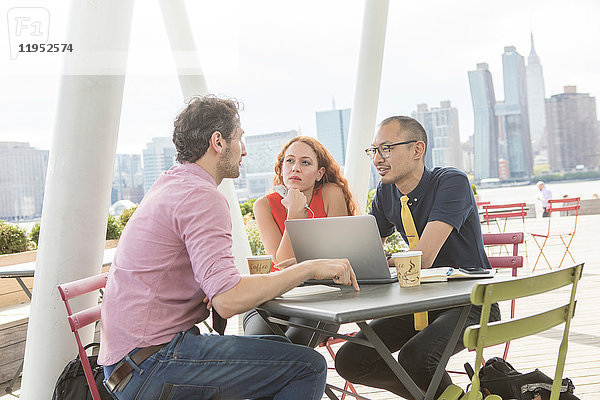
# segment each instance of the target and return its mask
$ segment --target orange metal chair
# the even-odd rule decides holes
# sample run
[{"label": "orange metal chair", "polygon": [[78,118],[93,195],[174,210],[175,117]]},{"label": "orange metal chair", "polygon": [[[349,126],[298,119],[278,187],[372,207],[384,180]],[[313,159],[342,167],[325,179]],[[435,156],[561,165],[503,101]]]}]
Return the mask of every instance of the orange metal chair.
[{"label": "orange metal chair", "polygon": [[68,321],[77,343],[79,356],[82,364],[86,380],[90,389],[93,400],[101,400],[100,396],[89,361],[78,331],[82,328],[100,320],[101,314],[101,305],[97,304],[91,308],[85,309],[73,314],[68,300],[76,297],[99,290],[105,287],[108,277],[108,273],[102,274],[59,285],[58,289],[67,309]]},{"label": "orange metal chair", "polygon": [[[543,251],[551,238],[558,238],[562,244],[566,247],[558,267],[560,269],[567,253],[575,264],[575,260],[570,249],[576,230],[578,214],[580,207],[580,197],[573,198],[565,198],[553,200],[549,200],[549,207],[547,208],[548,216],[548,228],[547,232],[543,234],[539,233],[530,233],[534,240],[540,251],[536,260],[532,271],[534,271],[542,255],[551,271],[552,269],[551,265],[546,255]],[[553,232],[551,229],[552,223],[558,218],[553,216],[562,211],[567,216],[574,215],[574,221],[572,226],[572,230],[559,231]]]}]

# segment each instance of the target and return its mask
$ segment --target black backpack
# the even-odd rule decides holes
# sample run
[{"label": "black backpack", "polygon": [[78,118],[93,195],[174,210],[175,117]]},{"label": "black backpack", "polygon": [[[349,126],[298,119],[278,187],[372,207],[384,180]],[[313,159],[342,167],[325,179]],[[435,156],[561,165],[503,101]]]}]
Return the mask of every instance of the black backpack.
[{"label": "black backpack", "polygon": [[[500,395],[503,399],[532,400],[539,396],[544,400],[549,400],[552,386],[553,380],[536,368],[535,371],[524,374],[515,370],[510,363],[499,357],[495,357],[488,360],[479,372],[481,390],[485,396],[491,394]],[[559,396],[559,400],[579,400],[573,393],[575,387],[569,378],[563,378],[561,386],[561,392]]]},{"label": "black backpack", "polygon": [[[78,355],[75,359],[69,362],[57,380],[53,395],[52,400],[92,400],[92,396],[86,380],[82,364]],[[113,400],[113,397],[108,392],[103,385],[104,375],[103,367],[97,364],[97,356],[87,356],[102,400]],[[99,343],[91,343],[84,347],[86,349],[99,346]]]}]

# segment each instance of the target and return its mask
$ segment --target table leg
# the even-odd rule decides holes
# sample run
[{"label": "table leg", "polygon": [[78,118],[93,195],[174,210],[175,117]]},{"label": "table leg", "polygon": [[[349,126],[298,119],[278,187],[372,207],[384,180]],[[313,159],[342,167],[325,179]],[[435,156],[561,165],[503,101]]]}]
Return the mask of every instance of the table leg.
[{"label": "table leg", "polygon": [[26,294],[31,301],[32,295],[28,288],[24,283],[20,277],[16,277],[16,279],[20,285],[22,289]]},{"label": "table leg", "polygon": [[285,334],[281,328],[280,327],[280,326],[270,321],[270,319],[269,314],[264,311],[259,309],[255,309],[258,313],[268,325],[271,329],[274,335],[285,336]]},{"label": "table leg", "polygon": [[400,364],[393,358],[390,351],[373,330],[366,322],[359,322],[357,323],[362,332],[371,343],[382,358],[415,399],[424,399],[423,394],[421,390]]},{"label": "table leg", "polygon": [[431,381],[425,396],[425,400],[432,400],[439,384],[445,371],[446,366],[459,339],[466,320],[471,308],[471,305],[467,305],[463,307],[457,323],[442,355],[433,377]]},{"label": "table leg", "polygon": [[8,386],[6,387],[5,392],[10,394],[11,392],[12,394],[13,388],[15,383],[19,377],[22,371],[24,362],[22,362]]}]

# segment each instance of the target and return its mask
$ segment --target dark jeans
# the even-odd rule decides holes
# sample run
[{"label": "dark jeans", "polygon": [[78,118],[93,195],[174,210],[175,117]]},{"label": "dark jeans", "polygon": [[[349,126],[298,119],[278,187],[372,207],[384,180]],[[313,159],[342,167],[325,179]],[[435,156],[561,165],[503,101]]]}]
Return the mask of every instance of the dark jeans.
[{"label": "dark jeans", "polygon": [[[421,331],[415,331],[414,326],[414,319],[412,314],[403,316],[374,320],[369,324],[392,353],[398,351],[398,361],[415,382],[419,388],[426,392],[445,347],[459,318],[461,308],[457,307],[452,309],[429,311],[429,325]],[[351,382],[384,389],[394,393],[407,399],[413,399],[409,392],[379,355],[375,349],[353,343],[347,342],[338,351],[335,360],[336,369],[343,378]],[[479,324],[481,308],[473,305],[463,328],[463,333],[467,326]],[[447,372],[443,376],[435,398],[439,397],[446,387],[453,383]],[[500,312],[497,304],[493,304],[489,321],[496,321],[500,319]],[[452,354],[456,354],[465,348],[463,344],[462,334]],[[358,333],[356,337],[365,338],[362,333]]]},{"label": "dark jeans", "polygon": [[549,216],[548,212],[547,207],[543,207],[543,212],[542,217],[547,217]]},{"label": "dark jeans", "polygon": [[[244,334],[247,335],[270,335],[274,334],[270,327],[258,313],[254,308],[244,314],[243,322]],[[313,334],[310,330],[299,328],[280,325],[279,326],[290,341],[295,344],[308,345]],[[284,316],[274,315],[275,317],[307,326],[316,327],[317,325],[317,321]],[[323,329],[334,332],[338,332],[339,325],[328,324],[323,327]],[[327,338],[327,335],[320,334],[317,343],[320,343]]]},{"label": "dark jeans", "polygon": [[[292,345],[286,338],[279,336],[249,337],[237,336],[200,335],[197,329],[193,328],[185,332],[178,333],[170,343],[140,364],[123,390],[112,394],[119,400],[143,400],[147,399],[174,400],[192,399],[197,400],[232,399],[266,399],[289,400],[299,399],[320,400],[324,392],[327,367],[325,359],[317,352],[304,346]],[[103,367],[107,378],[114,369],[114,365]]]}]

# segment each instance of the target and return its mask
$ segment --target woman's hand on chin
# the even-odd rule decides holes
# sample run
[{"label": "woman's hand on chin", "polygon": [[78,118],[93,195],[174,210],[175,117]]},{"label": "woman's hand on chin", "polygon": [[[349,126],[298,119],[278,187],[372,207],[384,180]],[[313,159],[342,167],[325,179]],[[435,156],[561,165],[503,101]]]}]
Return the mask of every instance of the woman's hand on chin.
[{"label": "woman's hand on chin", "polygon": [[307,201],[306,197],[300,190],[291,188],[288,192],[285,198],[282,199],[281,203],[287,208],[288,212],[288,218],[302,218],[305,212],[305,208]]}]

